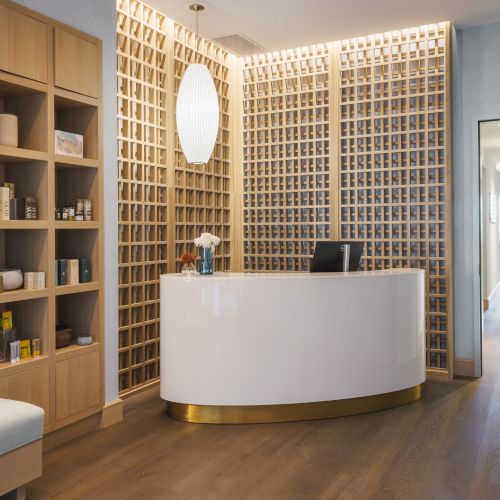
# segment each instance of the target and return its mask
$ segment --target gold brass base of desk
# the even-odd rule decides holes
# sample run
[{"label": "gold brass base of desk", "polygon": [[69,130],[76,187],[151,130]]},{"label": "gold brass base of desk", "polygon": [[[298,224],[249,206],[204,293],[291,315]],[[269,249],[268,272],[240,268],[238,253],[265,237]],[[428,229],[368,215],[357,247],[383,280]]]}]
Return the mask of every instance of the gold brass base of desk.
[{"label": "gold brass base of desk", "polygon": [[421,384],[407,389],[378,395],[333,401],[292,404],[241,406],[228,406],[198,405],[168,402],[167,412],[170,417],[174,419],[192,423],[233,424],[271,423],[332,418],[373,412],[401,406],[418,400],[421,396]]}]

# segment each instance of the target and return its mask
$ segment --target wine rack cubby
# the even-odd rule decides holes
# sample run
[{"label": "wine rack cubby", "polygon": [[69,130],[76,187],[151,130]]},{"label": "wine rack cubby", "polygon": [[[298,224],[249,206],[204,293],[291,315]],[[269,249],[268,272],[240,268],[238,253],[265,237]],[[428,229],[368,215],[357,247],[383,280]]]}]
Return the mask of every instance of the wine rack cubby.
[{"label": "wine rack cubby", "polygon": [[339,65],[335,75],[339,83],[339,125],[340,149],[338,169],[339,201],[338,235],[342,239],[357,239],[366,242],[362,267],[368,270],[395,267],[416,267],[426,270],[426,306],[427,364],[429,371],[448,374],[452,365],[451,348],[451,226],[452,222],[450,144],[450,88],[449,23],[441,23],[394,32],[342,41],[337,44]]},{"label": "wine rack cubby", "polygon": [[264,54],[245,58],[243,88],[243,252],[244,269],[248,271],[307,271],[316,241],[330,238],[330,121],[329,58],[327,45],[317,45],[298,49]]}]

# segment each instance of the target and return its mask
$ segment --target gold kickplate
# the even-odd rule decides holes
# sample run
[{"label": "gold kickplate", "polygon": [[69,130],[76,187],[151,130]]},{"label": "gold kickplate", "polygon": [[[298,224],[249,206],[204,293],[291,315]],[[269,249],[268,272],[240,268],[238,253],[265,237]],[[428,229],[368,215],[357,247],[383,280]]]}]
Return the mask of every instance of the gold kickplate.
[{"label": "gold kickplate", "polygon": [[327,401],[307,403],[269,405],[235,406],[198,405],[173,402],[168,401],[167,414],[174,419],[192,423],[232,424],[270,423],[332,418],[373,412],[401,406],[418,400],[421,396],[421,384],[410,388],[383,394],[333,401]]}]

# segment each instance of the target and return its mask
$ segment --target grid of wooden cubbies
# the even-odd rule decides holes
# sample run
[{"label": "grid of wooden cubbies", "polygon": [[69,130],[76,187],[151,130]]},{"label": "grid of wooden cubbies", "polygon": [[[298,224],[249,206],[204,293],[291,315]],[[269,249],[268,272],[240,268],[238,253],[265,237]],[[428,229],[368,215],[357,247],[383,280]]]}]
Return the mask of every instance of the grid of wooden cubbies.
[{"label": "grid of wooden cubbies", "polygon": [[228,62],[229,54],[221,48],[180,25],[174,24],[174,69],[175,73],[174,90],[176,96],[183,74],[190,63],[203,63],[207,66],[214,80],[219,98],[220,112],[220,126],[214,151],[207,165],[198,165],[188,164],[183,154],[176,132],[174,157],[175,173],[175,252],[178,272],[181,266],[180,257],[184,252],[195,252],[193,240],[205,231],[221,237],[221,243],[215,252],[214,269],[220,271],[228,271],[231,266],[231,180],[229,102],[229,69]]},{"label": "grid of wooden cubbies", "polygon": [[[122,396],[134,393],[159,379],[159,276],[180,269],[182,252],[195,251],[193,240],[206,230],[217,235],[223,240],[216,253],[214,265],[216,270],[229,270],[231,263],[231,167],[229,141],[229,80],[228,53],[137,0],[117,0],[118,113],[119,241],[119,391]],[[196,61],[205,63],[211,71],[219,95],[221,111],[221,125],[214,152],[208,165],[187,165],[174,130],[174,103],[180,81],[188,64]],[[169,167],[173,168],[173,177],[168,174]],[[167,76],[173,69],[175,77]]]},{"label": "grid of wooden cubbies", "polygon": [[329,61],[327,45],[318,45],[303,48],[247,57],[244,62],[243,105],[243,212],[244,216],[243,239],[243,261],[245,270],[260,271],[307,271],[316,241],[330,238],[330,164]]},{"label": "grid of wooden cubbies", "polygon": [[367,270],[395,267],[412,267],[426,269],[426,292],[427,365],[430,370],[447,373],[451,363],[449,338],[451,316],[450,304],[451,242],[451,201],[449,86],[448,22],[343,41],[339,45],[339,66],[335,74],[339,81],[340,160],[338,165],[339,201],[339,232],[341,239],[366,241],[363,266]]},{"label": "grid of wooden cubbies", "polygon": [[118,120],[119,236],[119,390],[122,395],[157,380],[159,376],[159,276],[167,271],[167,114],[173,112],[167,108],[167,33],[166,28],[167,18],[151,8],[136,0],[118,0],[117,5]]}]

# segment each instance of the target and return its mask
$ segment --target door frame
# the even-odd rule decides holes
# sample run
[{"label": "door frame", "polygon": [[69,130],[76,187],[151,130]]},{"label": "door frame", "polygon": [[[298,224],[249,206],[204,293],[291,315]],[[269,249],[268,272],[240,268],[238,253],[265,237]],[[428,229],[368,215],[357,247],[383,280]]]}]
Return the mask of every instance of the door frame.
[{"label": "door frame", "polygon": [[[480,149],[481,133],[481,124],[494,121],[500,122],[500,113],[498,112],[493,114],[489,113],[473,114],[470,123],[470,134],[468,134],[471,139],[470,143],[472,148],[470,158],[472,162],[472,181],[470,186],[472,198],[472,267],[474,271],[473,280],[473,298],[474,302],[473,313],[473,342],[474,376],[479,377],[483,375],[483,354],[482,350],[483,340],[483,334],[484,312],[482,286],[482,262],[483,240],[483,225],[482,194]],[[464,159],[465,163],[468,155],[464,154]]]}]

